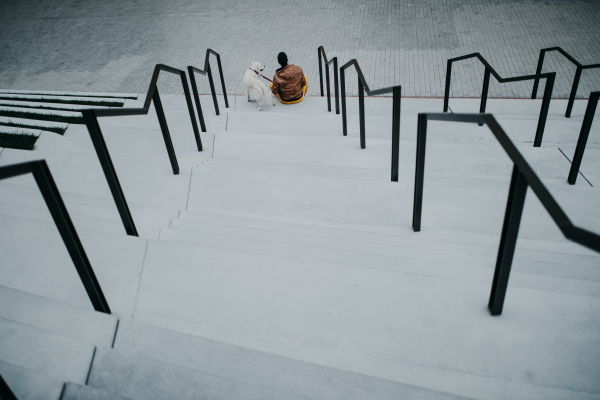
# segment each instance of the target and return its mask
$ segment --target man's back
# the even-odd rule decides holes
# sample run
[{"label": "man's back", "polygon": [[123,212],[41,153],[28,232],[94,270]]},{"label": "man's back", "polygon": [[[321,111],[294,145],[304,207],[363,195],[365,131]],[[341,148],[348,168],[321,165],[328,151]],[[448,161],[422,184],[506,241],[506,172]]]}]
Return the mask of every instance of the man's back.
[{"label": "man's back", "polygon": [[301,68],[292,64],[289,64],[284,67],[277,70],[273,79],[272,91],[275,95],[279,94],[280,98],[285,101],[296,100],[302,97],[303,94],[302,87],[306,85],[305,77]]}]

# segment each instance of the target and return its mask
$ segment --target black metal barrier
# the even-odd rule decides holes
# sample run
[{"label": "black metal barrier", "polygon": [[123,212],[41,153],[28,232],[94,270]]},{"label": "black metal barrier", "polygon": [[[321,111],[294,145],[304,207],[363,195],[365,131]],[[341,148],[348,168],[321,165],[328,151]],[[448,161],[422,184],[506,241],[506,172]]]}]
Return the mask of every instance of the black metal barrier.
[{"label": "black metal barrier", "polygon": [[596,92],[592,92],[589,99],[579,136],[568,177],[568,184],[574,185],[576,182],[586,145],[592,125],[593,120],[600,96],[600,91]]},{"label": "black metal barrier", "polygon": [[[203,132],[207,132],[206,127],[201,106],[199,95],[195,78],[195,72],[205,75],[208,74],[204,71],[199,69],[192,66],[188,66],[188,72],[190,79],[190,81],[198,115],[202,131]],[[214,85],[211,81],[211,85],[210,83],[212,93],[215,106],[216,115],[219,115],[218,105],[216,101],[216,95],[214,91],[212,91],[214,89]]]},{"label": "black metal barrier", "polygon": [[392,133],[392,142],[391,165],[391,181],[398,182],[399,168],[399,157],[400,135],[400,126],[401,104],[401,86],[395,86],[374,90],[367,92],[368,96],[373,96],[390,93],[393,93],[393,110]]},{"label": "black metal barrier", "polygon": [[[210,65],[210,54],[214,54],[217,58],[217,61],[224,98],[226,108],[230,108],[229,107],[221,61],[218,53],[211,49],[207,49],[205,58],[204,71],[188,65],[188,70],[192,84],[192,88],[196,101],[197,107],[199,111],[199,115],[201,115],[201,111],[197,87],[195,79],[193,75],[193,71],[200,73],[203,75],[208,75],[209,82],[216,115],[220,115],[219,110],[216,92]],[[203,121],[203,117],[201,117],[201,121]]]},{"label": "black metal barrier", "polygon": [[[577,67],[574,79],[572,85],[571,91],[566,111],[565,117],[570,118],[571,113],[578,87],[582,71],[586,69],[600,68],[600,64],[583,65],[580,63],[573,57],[560,47],[553,47],[540,50],[540,54],[536,71],[536,75],[540,75],[542,70],[545,53],[552,51],[558,51]],[[535,78],[531,99],[536,99],[539,80],[539,78]]]},{"label": "black metal barrier", "polygon": [[360,143],[361,149],[366,148],[365,131],[364,99],[364,91],[370,92],[370,90],[358,63],[356,59],[352,59],[340,68],[341,97],[342,109],[342,115],[343,135],[347,137],[347,122],[346,103],[345,80],[345,70],[351,66],[354,66],[358,76],[359,109],[360,135]]},{"label": "black metal barrier", "polygon": [[[480,113],[485,114],[489,86],[490,74],[494,76],[499,83],[515,82],[534,79],[537,81],[541,78],[546,78],[546,85],[545,89],[533,146],[540,147],[541,145],[549,108],[552,91],[554,84],[556,73],[549,73],[523,76],[508,78],[502,78],[479,53],[473,53],[463,56],[454,58],[447,60],[447,70],[445,84],[444,106],[443,110],[444,114],[448,111],[448,107],[451,77],[452,63],[454,62],[476,57],[486,67],[484,75],[483,87],[480,106]],[[481,122],[479,125],[482,126]]]},{"label": "black metal barrier", "polygon": [[154,102],[161,130],[174,175],[179,174],[179,168],[157,86],[157,82],[160,71],[170,72],[180,76],[182,83],[198,149],[198,151],[202,151],[201,139],[199,134],[185,72],[162,64],[156,64],[143,108],[121,108],[91,109],[81,110],[82,115],[95,149],[127,234],[133,236],[138,236],[135,226],[121,187],[97,118],[99,117],[116,116],[144,115],[148,114],[151,102]]},{"label": "black metal barrier", "polygon": [[600,235],[588,231],[573,225],[567,216],[504,131],[491,114],[458,114],[436,113],[423,113],[418,115],[417,144],[413,214],[413,229],[416,233],[421,230],[421,221],[427,128],[427,120],[433,120],[487,124],[490,129],[506,153],[514,163],[505,216],[488,307],[492,315],[501,315],[518,234],[527,188],[531,188],[566,238],[600,253]]},{"label": "black metal barrier", "polygon": [[329,66],[333,63],[334,75],[334,86],[335,98],[336,114],[340,113],[339,105],[338,72],[338,64],[337,57],[333,57],[332,59],[328,61],[323,46],[318,47],[319,70],[320,76],[320,81],[321,97],[323,97],[323,88],[322,65],[322,56],[325,62],[326,75],[327,95],[327,99],[328,111],[331,112],[331,104],[330,85]]},{"label": "black metal barrier", "polygon": [[4,380],[2,376],[0,374],[0,399],[3,400],[17,400],[16,396],[14,394],[8,385]]},{"label": "black metal barrier", "polygon": [[31,173],[34,178],[72,260],[93,306],[96,311],[110,314],[111,312],[88,258],[60,194],[45,160],[38,160],[0,167],[0,180]]}]

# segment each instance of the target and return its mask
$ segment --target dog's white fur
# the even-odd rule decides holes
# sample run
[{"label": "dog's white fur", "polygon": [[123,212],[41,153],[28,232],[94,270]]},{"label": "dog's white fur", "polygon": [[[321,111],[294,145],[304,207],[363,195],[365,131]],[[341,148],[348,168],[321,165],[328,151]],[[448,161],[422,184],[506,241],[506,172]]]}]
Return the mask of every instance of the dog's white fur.
[{"label": "dog's white fur", "polygon": [[266,98],[271,106],[275,106],[271,98],[271,93],[269,89],[259,80],[259,76],[260,72],[264,70],[265,67],[259,62],[251,62],[249,67],[246,71],[243,78],[243,82],[247,90],[248,101],[251,101],[250,96],[251,91],[252,94],[260,104],[258,111],[262,111],[262,101],[263,97]]}]

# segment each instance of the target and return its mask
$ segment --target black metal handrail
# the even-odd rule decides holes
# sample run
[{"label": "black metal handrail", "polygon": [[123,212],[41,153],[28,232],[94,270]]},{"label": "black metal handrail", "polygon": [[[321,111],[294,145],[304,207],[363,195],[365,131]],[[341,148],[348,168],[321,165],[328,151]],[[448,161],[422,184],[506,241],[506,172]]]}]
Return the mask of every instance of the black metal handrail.
[{"label": "black metal handrail", "polygon": [[190,74],[191,79],[193,83],[192,88],[194,92],[197,99],[197,104],[199,104],[199,98],[197,95],[197,88],[196,83],[190,68],[193,68],[193,70],[202,74],[207,74],[208,76],[211,92],[216,113],[216,115],[220,115],[219,110],[215,87],[212,75],[212,71],[210,65],[210,54],[216,55],[220,77],[226,108],[229,108],[222,66],[219,53],[218,53],[211,49],[207,49],[205,59],[204,70],[192,67],[188,67],[188,71]]},{"label": "black metal handrail", "polygon": [[328,111],[331,112],[331,104],[330,85],[329,66],[333,63],[334,75],[334,86],[335,96],[336,114],[340,113],[339,105],[338,72],[338,64],[337,57],[333,57],[332,59],[328,61],[323,46],[318,47],[319,70],[320,76],[320,83],[321,95],[323,98],[323,90],[322,67],[322,63],[321,52],[325,62],[326,75],[327,95],[327,101]]},{"label": "black metal handrail", "polygon": [[179,173],[179,168],[168,127],[157,86],[157,81],[161,70],[180,75],[196,140],[198,151],[202,151],[202,144],[195,118],[185,72],[162,64],[156,64],[143,108],[119,108],[97,109],[87,109],[81,111],[83,118],[88,130],[114,200],[127,234],[133,236],[138,236],[137,231],[114,167],[97,118],[111,116],[146,115],[149,111],[150,103],[154,102],[161,130],[174,175]]},{"label": "black metal handrail", "polygon": [[93,306],[96,311],[110,314],[111,312],[88,258],[53,178],[45,160],[37,160],[0,167],[0,180],[31,173],[35,180],[70,256]]},{"label": "black metal handrail", "polygon": [[458,114],[436,113],[419,113],[418,118],[414,200],[413,209],[413,229],[416,233],[421,230],[421,220],[427,127],[427,120],[463,122],[487,124],[490,129],[506,153],[514,163],[507,205],[493,281],[488,307],[492,315],[501,315],[517,239],[527,188],[531,188],[566,238],[600,253],[600,235],[575,226],[571,221],[498,123],[492,114]]},{"label": "black metal handrail", "polygon": [[541,145],[548,112],[553,87],[555,79],[556,73],[548,73],[507,78],[502,78],[478,52],[450,59],[447,60],[447,70],[445,84],[445,91],[443,112],[446,113],[448,109],[452,64],[454,62],[476,57],[485,67],[483,86],[480,108],[480,113],[485,113],[489,86],[490,74],[494,76],[499,83],[503,83],[545,78],[546,80],[546,85],[545,89],[533,146],[540,147]]},{"label": "black metal handrail", "polygon": [[[206,127],[201,106],[199,95],[195,78],[195,72],[199,73],[202,75],[207,75],[207,72],[192,66],[187,66],[188,72],[190,77],[190,81],[198,115],[202,131],[202,132],[206,132]],[[216,101],[216,95],[214,91],[214,85],[211,81],[211,90],[215,106],[216,115],[219,115],[218,105]],[[212,79],[212,77],[209,78]]]},{"label": "black metal handrail", "polygon": [[356,59],[352,59],[340,68],[341,95],[342,105],[342,113],[343,135],[347,135],[346,103],[345,80],[345,69],[354,66],[358,76],[359,102],[360,138],[360,144],[362,150],[366,148],[364,94],[365,90],[368,96],[375,96],[389,93],[393,93],[392,149],[391,164],[391,181],[398,181],[399,159],[400,133],[401,95],[401,86],[396,86],[378,89],[374,90],[370,90],[358,63]]},{"label": "black metal handrail", "polygon": [[0,399],[5,400],[17,400],[16,396],[14,394],[8,385],[4,380],[2,376],[0,374]]},{"label": "black metal handrail", "polygon": [[346,98],[345,83],[345,69],[354,66],[358,76],[359,107],[360,137],[360,143],[361,149],[366,148],[365,131],[364,99],[364,91],[370,92],[370,90],[358,63],[356,59],[352,59],[342,66],[340,69],[341,96],[342,110],[342,119],[343,135],[347,136]]},{"label": "black metal handrail", "polygon": [[[568,53],[560,47],[552,47],[550,48],[541,49],[537,67],[536,74],[540,75],[542,70],[545,53],[552,51],[558,51],[577,67],[571,90],[567,107],[565,117],[570,118],[571,113],[578,87],[582,71],[585,69],[600,68],[600,64],[583,65]],[[535,78],[531,99],[537,98],[537,91],[539,82],[539,78]]]},{"label": "black metal handrail", "polygon": [[375,96],[389,93],[393,93],[393,108],[392,135],[391,173],[391,181],[398,182],[399,168],[399,157],[400,135],[400,126],[401,104],[401,86],[394,86],[385,88],[369,91],[367,96]]},{"label": "black metal handrail", "polygon": [[574,185],[576,182],[588,138],[591,128],[594,116],[600,96],[600,91],[596,92],[592,92],[589,99],[579,136],[568,177],[568,184]]}]

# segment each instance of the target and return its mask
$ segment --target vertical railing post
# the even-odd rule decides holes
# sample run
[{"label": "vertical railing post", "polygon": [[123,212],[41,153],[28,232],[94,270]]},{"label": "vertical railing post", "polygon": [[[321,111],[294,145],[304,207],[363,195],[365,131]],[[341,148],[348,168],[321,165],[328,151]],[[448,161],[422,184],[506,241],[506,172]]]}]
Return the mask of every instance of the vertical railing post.
[{"label": "vertical railing post", "polygon": [[172,167],[173,172],[175,175],[179,174],[179,168],[175,153],[171,139],[163,109],[159,94],[158,87],[156,87],[153,94],[153,100],[157,114],[163,137],[169,157]]},{"label": "vertical railing post", "polygon": [[213,79],[212,72],[210,66],[211,65],[207,63],[207,67],[205,68],[208,75],[209,83],[213,100],[216,115],[220,115],[219,110],[217,97]]},{"label": "vertical railing post", "polygon": [[330,86],[329,67],[326,63],[325,67],[326,71],[326,76],[327,96],[327,102],[328,112],[331,112],[331,105]]},{"label": "vertical railing post", "polygon": [[32,164],[32,172],[35,180],[45,201],[63,241],[95,310],[101,312],[109,314],[111,313],[110,309],[99,284],[80,240],[50,171],[45,160]]},{"label": "vertical railing post", "polygon": [[571,91],[565,115],[565,117],[570,118],[576,95],[583,67],[579,65],[576,70],[575,76],[573,82]]},{"label": "vertical railing post", "polygon": [[399,156],[400,138],[401,92],[401,86],[397,86],[393,88],[393,110],[392,133],[392,144],[391,167],[391,181],[398,182],[399,170]]},{"label": "vertical railing post", "polygon": [[[540,75],[542,70],[545,53],[545,50],[541,50],[540,53],[538,64],[536,71],[536,75]],[[537,97],[537,93],[539,82],[540,77],[536,77],[534,81],[534,82],[531,99],[535,99]]]},{"label": "vertical railing post", "polygon": [[515,163],[513,170],[502,233],[493,281],[488,307],[492,315],[500,315],[502,311],[517,240],[519,228],[525,200],[528,184],[526,180]]},{"label": "vertical railing post", "polygon": [[196,105],[196,107],[201,127],[202,132],[207,132],[207,131],[204,119],[201,105],[198,91],[194,73],[192,66],[188,66],[188,73],[190,77],[190,83],[192,87],[192,91]]},{"label": "vertical railing post", "polygon": [[425,158],[427,127],[427,114],[418,114],[417,141],[415,175],[414,197],[413,206],[413,219],[412,223],[413,229],[416,233],[421,230],[421,214],[422,210],[423,188],[424,180]]},{"label": "vertical railing post", "polygon": [[341,96],[342,114],[342,118],[343,136],[347,136],[347,120],[346,103],[345,80],[345,73],[343,68],[341,68],[340,71],[340,80]]},{"label": "vertical railing post", "polygon": [[226,90],[224,79],[224,75],[223,73],[222,66],[219,53],[218,55],[217,53],[217,60],[221,83],[223,92],[224,100],[227,109],[228,108],[229,108],[228,100]]},{"label": "vertical railing post", "polygon": [[[480,106],[480,113],[485,113],[487,100],[489,89],[490,74],[491,72],[490,70],[487,66],[485,69],[483,85],[481,101]],[[483,122],[481,122],[477,124],[480,126],[483,126]]]},{"label": "vertical railing post", "polygon": [[124,226],[126,233],[131,236],[139,236],[125,198],[123,191],[121,187],[113,164],[96,117],[93,110],[82,110],[82,115],[102,168],[106,178],[118,211]]},{"label": "vertical railing post", "polygon": [[600,92],[592,92],[590,96],[586,110],[577,144],[573,158],[572,163],[568,177],[568,184],[574,185],[576,182],[586,145],[589,135],[593,120],[600,96]]},{"label": "vertical railing post", "polygon": [[322,64],[322,61],[321,48],[318,48],[318,55],[319,69],[320,85],[320,89],[321,97],[323,97],[324,96],[323,81]]},{"label": "vertical railing post", "polygon": [[18,400],[8,385],[4,380],[2,376],[0,374],[0,399],[5,400]]},{"label": "vertical railing post", "polygon": [[548,74],[546,78],[546,82],[542,104],[535,137],[534,142],[534,147],[540,147],[541,145],[549,108],[551,97],[555,80],[556,73],[553,72]]},{"label": "vertical railing post", "polygon": [[365,128],[365,121],[364,98],[364,87],[361,81],[360,77],[358,77],[359,104],[359,113],[360,135],[360,143],[361,149],[366,149]]},{"label": "vertical railing post", "polygon": [[336,114],[340,115],[339,95],[339,91],[338,87],[339,83],[338,76],[338,68],[337,57],[333,57],[334,75],[334,81],[336,112]]},{"label": "vertical railing post", "polygon": [[447,112],[448,111],[449,95],[450,89],[451,75],[452,63],[449,59],[447,62],[447,70],[445,83],[444,104],[443,108],[443,112]]},{"label": "vertical railing post", "polygon": [[[189,113],[197,145],[198,151],[202,151],[202,144],[194,112],[194,109],[188,85],[186,76],[184,71],[181,71],[180,76]],[[205,132],[205,129],[203,125],[203,132]]]}]

